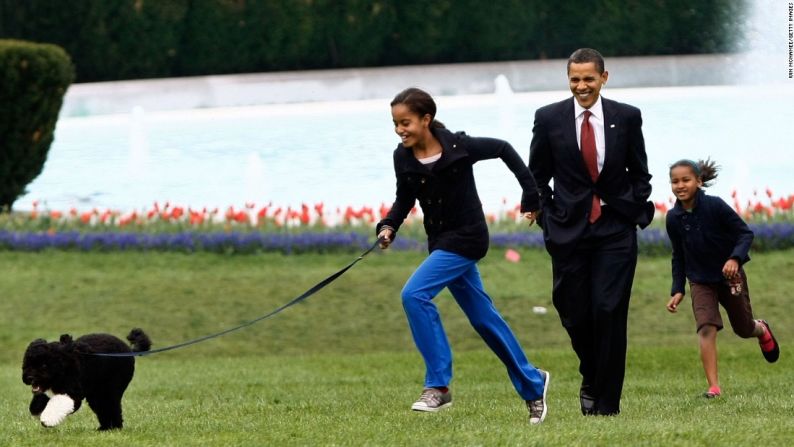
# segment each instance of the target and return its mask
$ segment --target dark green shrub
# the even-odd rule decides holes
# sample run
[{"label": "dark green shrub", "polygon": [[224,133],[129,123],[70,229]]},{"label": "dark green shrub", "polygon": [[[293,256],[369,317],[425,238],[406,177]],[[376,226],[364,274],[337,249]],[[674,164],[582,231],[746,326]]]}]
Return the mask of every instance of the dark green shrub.
[{"label": "dark green shrub", "polygon": [[0,39],[0,210],[9,210],[16,199],[23,194],[27,185],[40,174],[44,166],[65,92],[74,78],[74,68],[69,57],[63,49],[54,45]]},{"label": "dark green shrub", "polygon": [[644,55],[722,53],[735,51],[750,0],[489,0],[166,0],[0,0],[0,37],[52,42],[63,46],[75,59],[79,82],[145,78],[291,70],[442,63],[567,58],[574,49],[585,46],[597,48],[607,57]]},{"label": "dark green shrub", "polygon": [[148,78],[172,76],[183,38],[185,16],[190,0],[164,0],[160,1],[126,0],[71,0],[64,2],[57,0],[0,0],[0,38],[11,38],[53,43],[63,47],[73,58],[77,73],[77,82],[85,82],[103,80]]},{"label": "dark green shrub", "polygon": [[232,0],[192,2],[187,12],[177,74],[215,73],[220,74],[258,71],[256,67],[267,65],[276,65],[298,67],[299,63],[290,64],[295,58],[296,48],[298,53],[305,52],[308,33],[302,29],[305,16],[302,12],[302,2],[289,0],[260,2],[244,2]]}]

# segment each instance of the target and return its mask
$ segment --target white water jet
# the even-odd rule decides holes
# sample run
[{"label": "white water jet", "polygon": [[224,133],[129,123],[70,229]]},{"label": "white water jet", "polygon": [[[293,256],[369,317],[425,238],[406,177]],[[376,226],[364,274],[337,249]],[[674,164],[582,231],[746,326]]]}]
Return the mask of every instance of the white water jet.
[{"label": "white water jet", "polygon": [[503,74],[499,74],[494,80],[494,94],[498,96],[513,96],[514,92],[511,86],[507,77]]},{"label": "white water jet", "polygon": [[788,76],[788,41],[786,37],[788,33],[789,19],[789,2],[763,1],[750,1],[746,20],[743,25],[745,40],[736,43],[736,47],[739,52],[738,61],[729,69],[736,72],[736,78],[739,84],[757,85],[778,83],[786,81],[791,82]]}]

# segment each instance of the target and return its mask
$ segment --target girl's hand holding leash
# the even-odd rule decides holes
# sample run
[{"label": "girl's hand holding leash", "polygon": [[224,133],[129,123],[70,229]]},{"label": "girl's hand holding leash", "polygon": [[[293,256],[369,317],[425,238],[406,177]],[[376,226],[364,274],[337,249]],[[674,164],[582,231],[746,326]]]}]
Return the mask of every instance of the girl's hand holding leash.
[{"label": "girl's hand holding leash", "polygon": [[682,293],[677,293],[671,297],[666,307],[668,311],[672,313],[676,313],[677,311],[678,306],[682,300],[684,296]]},{"label": "girl's hand holding leash", "polygon": [[532,211],[524,213],[523,212],[523,217],[528,220],[529,220],[529,227],[531,227],[535,222],[540,215],[541,214],[541,210],[535,210],[537,211]]},{"label": "girl's hand holding leash", "polygon": [[387,249],[393,240],[394,232],[392,228],[384,226],[378,235],[379,243],[379,247],[382,249]]}]

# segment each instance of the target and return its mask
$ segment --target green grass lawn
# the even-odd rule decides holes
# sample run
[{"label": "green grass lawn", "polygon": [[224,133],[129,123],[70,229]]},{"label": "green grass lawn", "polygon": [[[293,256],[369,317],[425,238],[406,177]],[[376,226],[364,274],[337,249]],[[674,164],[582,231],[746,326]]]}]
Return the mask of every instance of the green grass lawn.
[{"label": "green grass lawn", "polygon": [[[772,366],[763,361],[754,340],[741,340],[727,329],[719,337],[722,398],[708,401],[698,397],[705,387],[689,305],[673,316],[664,309],[669,292],[669,258],[640,258],[631,306],[628,368],[621,416],[615,418],[581,417],[578,408],[577,362],[550,302],[550,267],[547,255],[539,251],[523,251],[520,264],[506,262],[498,249],[479,264],[487,288],[520,339],[531,361],[552,373],[548,418],[541,426],[528,427],[526,409],[513,390],[502,365],[483,345],[447,292],[437,299],[455,355],[454,406],[438,415],[410,412],[409,407],[421,390],[423,365],[411,341],[398,295],[403,283],[423,257],[421,253],[375,252],[322,292],[276,317],[227,336],[187,348],[137,359],[137,374],[124,398],[125,430],[98,434],[94,415],[86,406],[55,429],[44,429],[26,412],[31,392],[21,381],[21,356],[33,338],[55,339],[62,333],[110,332],[123,337],[134,326],[145,328],[157,348],[218,331],[264,314],[294,297],[353,259],[351,254],[226,256],[209,254],[135,253],[0,253],[0,303],[0,421],[0,445],[136,445],[413,445],[417,444],[510,445],[787,445],[794,436],[794,388],[790,382],[793,362],[788,350],[794,319],[790,298],[794,289],[794,250],[757,254],[747,268],[756,315],[769,320],[782,344],[782,359]],[[547,306],[545,316],[532,313],[531,306]]]}]

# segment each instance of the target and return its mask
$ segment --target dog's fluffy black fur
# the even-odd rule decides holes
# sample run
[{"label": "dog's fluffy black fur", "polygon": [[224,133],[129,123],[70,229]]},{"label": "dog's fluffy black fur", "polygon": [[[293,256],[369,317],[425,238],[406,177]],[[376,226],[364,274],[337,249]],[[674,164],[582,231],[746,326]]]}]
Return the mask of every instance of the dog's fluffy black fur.
[{"label": "dog's fluffy black fur", "polygon": [[110,357],[89,355],[93,353],[116,353],[149,351],[151,344],[149,337],[140,329],[136,328],[131,331],[127,337],[131,347],[116,336],[101,333],[85,335],[74,340],[67,334],[62,335],[58,342],[48,342],[43,339],[34,340],[27,348],[24,356],[22,368],[22,379],[25,384],[31,386],[34,395],[29,408],[32,415],[40,415],[46,406],[49,399],[44,392],[50,391],[54,394],[67,394],[74,402],[74,411],[78,410],[84,398],[99,420],[99,430],[119,429],[123,426],[121,400],[125,391],[134,374],[134,357]]}]

